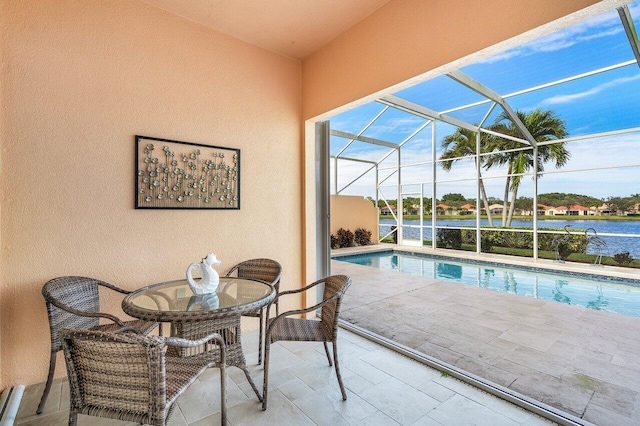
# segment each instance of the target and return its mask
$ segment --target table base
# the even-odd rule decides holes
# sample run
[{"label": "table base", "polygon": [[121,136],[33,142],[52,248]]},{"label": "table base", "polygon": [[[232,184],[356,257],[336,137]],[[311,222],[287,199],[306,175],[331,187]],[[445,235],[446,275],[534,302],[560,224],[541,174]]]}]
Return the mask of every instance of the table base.
[{"label": "table base", "polygon": [[[213,333],[217,333],[221,335],[226,345],[226,366],[234,366],[243,370],[247,379],[259,400],[262,401],[262,397],[252,378],[246,365],[246,360],[242,349],[241,338],[241,328],[240,323],[241,317],[235,315],[224,318],[219,318],[212,320],[185,321],[175,322],[172,323],[172,335],[192,340],[197,340]],[[206,358],[210,358],[212,362],[219,362],[220,358],[219,349],[217,345],[207,343],[201,347],[188,349],[180,349],[180,355],[198,355]]]}]

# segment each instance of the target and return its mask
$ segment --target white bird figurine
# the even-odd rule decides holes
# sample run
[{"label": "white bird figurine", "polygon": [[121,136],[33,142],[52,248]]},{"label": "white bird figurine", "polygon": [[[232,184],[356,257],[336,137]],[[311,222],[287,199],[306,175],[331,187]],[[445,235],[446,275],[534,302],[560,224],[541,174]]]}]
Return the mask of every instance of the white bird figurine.
[{"label": "white bird figurine", "polygon": [[[217,259],[215,254],[209,253],[202,261],[201,263],[194,262],[187,268],[186,277],[190,287],[193,292],[198,295],[207,294],[215,292],[219,284],[219,275],[213,267],[221,264],[221,262]],[[192,275],[192,270],[198,270],[201,274],[201,278],[199,281],[195,281]]]}]

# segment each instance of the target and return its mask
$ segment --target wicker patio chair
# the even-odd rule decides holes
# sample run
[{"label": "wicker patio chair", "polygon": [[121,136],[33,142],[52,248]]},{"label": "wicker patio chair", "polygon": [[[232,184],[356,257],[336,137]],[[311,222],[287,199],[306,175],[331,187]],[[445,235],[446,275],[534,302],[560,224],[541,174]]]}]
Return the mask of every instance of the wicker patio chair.
[{"label": "wicker patio chair", "polygon": [[[132,333],[66,329],[60,332],[69,380],[70,392],[69,426],[77,425],[77,415],[81,414],[153,425],[166,425],[173,412],[177,398],[212,364],[205,359],[197,356],[187,357],[170,356],[167,347],[187,348],[215,341],[220,345],[220,358],[216,365],[220,368],[221,386],[221,424],[226,425],[226,380],[224,343],[219,335],[211,334],[198,341],[194,341],[172,337],[150,336]],[[126,326],[122,331],[134,329]]]},{"label": "wicker patio chair", "polygon": [[[301,289],[281,292],[272,303],[282,296],[298,294],[320,285],[324,284],[323,299],[320,303],[305,309],[287,311],[271,319],[268,318],[270,305],[267,309],[267,315],[265,345],[264,377],[262,409],[266,411],[267,405],[268,373],[269,366],[270,344],[279,341],[300,341],[323,342],[329,365],[332,366],[332,361],[329,352],[327,342],[332,342],[335,368],[343,399],[347,399],[339,368],[337,346],[338,318],[342,298],[351,283],[350,277],[342,275],[333,275],[317,281]],[[320,320],[296,318],[289,318],[290,316],[313,312],[322,308]]]},{"label": "wicker patio chair", "polygon": [[[124,326],[134,327],[146,334],[155,328],[158,323],[139,320],[133,320],[124,322],[112,315],[100,312],[99,295],[99,286],[125,294],[131,293],[105,282],[91,278],[72,276],[66,276],[53,279],[47,282],[42,289],[42,293],[45,300],[49,320],[51,344],[49,371],[44,391],[37,409],[37,414],[41,414],[49,394],[54,376],[57,352],[62,349],[59,333],[63,328],[78,329],[89,329],[105,331],[113,331]],[[100,318],[109,319],[111,323],[99,325]]]},{"label": "wicker patio chair", "polygon": [[[280,280],[282,272],[282,266],[276,261],[268,259],[250,259],[242,262],[236,265],[227,273],[227,277],[235,276],[239,278],[243,278],[260,280],[271,284],[275,289],[277,294],[279,290]],[[259,317],[259,336],[258,359],[258,364],[262,364],[263,341],[264,319],[265,315],[263,315],[265,308],[261,308],[251,312],[243,314],[243,316],[250,317]],[[279,313],[279,305],[277,301],[275,303],[277,316]],[[244,289],[240,286],[239,290],[240,292]]]}]

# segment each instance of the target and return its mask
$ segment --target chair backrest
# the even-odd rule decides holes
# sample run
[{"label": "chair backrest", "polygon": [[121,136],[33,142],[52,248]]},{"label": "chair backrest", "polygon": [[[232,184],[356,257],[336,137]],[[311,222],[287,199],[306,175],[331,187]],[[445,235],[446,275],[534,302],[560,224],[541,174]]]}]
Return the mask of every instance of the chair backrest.
[{"label": "chair backrest", "polygon": [[344,275],[335,275],[324,278],[323,302],[336,295],[336,298],[323,305],[321,315],[322,326],[327,336],[335,337],[337,332],[339,312],[343,297],[346,291],[351,284],[351,278]]},{"label": "chair backrest", "polygon": [[274,260],[261,258],[259,259],[252,259],[241,262],[235,266],[227,273],[227,277],[231,276],[235,273],[237,277],[242,278],[255,279],[267,282],[275,287],[276,291],[279,291],[279,287],[282,270],[281,264]]},{"label": "chair backrest", "polygon": [[166,348],[162,338],[131,333],[117,334],[98,331],[64,329],[60,334],[66,362],[71,396],[70,402],[72,411],[148,424],[164,424],[167,413],[166,407],[167,395],[165,357]]},{"label": "chair backrest", "polygon": [[58,351],[62,349],[59,333],[65,328],[76,329],[88,329],[99,325],[99,318],[93,317],[85,317],[77,315],[57,307],[54,303],[62,304],[81,311],[94,313],[100,311],[98,288],[101,281],[90,278],[74,276],[67,276],[53,279],[47,282],[42,289],[42,294],[45,299],[51,334],[52,350]]}]

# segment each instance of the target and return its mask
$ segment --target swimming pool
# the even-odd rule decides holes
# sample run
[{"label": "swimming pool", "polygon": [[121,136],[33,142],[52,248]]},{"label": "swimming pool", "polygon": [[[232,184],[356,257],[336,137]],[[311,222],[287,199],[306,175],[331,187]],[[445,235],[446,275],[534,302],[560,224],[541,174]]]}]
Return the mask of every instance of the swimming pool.
[{"label": "swimming pool", "polygon": [[385,270],[392,270],[407,274],[421,276],[475,286],[490,290],[506,292],[523,296],[532,297],[604,311],[614,312],[629,316],[640,317],[640,280],[607,277],[590,274],[568,272],[556,273],[552,271],[490,262],[478,262],[425,254],[391,251],[334,257],[334,260],[375,267]]}]

